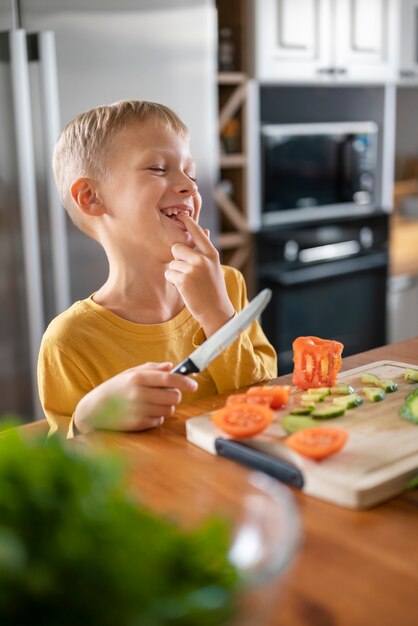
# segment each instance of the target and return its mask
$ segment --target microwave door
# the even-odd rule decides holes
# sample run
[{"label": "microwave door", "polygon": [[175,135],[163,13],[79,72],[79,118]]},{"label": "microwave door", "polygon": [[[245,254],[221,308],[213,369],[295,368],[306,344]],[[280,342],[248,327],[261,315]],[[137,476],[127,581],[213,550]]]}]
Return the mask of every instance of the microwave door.
[{"label": "microwave door", "polygon": [[339,182],[338,189],[338,193],[340,201],[352,201],[354,190],[355,192],[354,174],[355,166],[353,148],[353,135],[344,138],[339,147],[338,154],[339,155],[338,162],[338,168],[339,172],[338,177]]}]

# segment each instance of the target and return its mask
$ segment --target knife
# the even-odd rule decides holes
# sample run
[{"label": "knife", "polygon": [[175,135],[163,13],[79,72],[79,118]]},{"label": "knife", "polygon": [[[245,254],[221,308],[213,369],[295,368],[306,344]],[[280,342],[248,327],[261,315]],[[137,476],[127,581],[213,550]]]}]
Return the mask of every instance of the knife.
[{"label": "knife", "polygon": [[185,359],[174,368],[171,372],[186,375],[203,371],[208,365],[213,360],[220,354],[239,336],[241,332],[259,316],[265,308],[270,300],[273,292],[269,289],[264,289],[243,309],[235,316],[228,321]]},{"label": "knife", "polygon": [[271,455],[265,452],[258,451],[240,442],[219,437],[215,441],[215,449],[218,455],[231,459],[251,468],[259,470],[295,488],[302,489],[304,485],[304,478],[302,472],[294,465]]}]

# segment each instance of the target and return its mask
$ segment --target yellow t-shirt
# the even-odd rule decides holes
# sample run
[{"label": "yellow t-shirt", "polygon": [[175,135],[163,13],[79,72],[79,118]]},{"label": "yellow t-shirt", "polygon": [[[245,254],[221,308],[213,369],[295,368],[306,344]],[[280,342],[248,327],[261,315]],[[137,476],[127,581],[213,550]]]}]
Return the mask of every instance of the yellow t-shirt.
[{"label": "yellow t-shirt", "polygon": [[[84,395],[103,382],[125,370],[149,361],[157,362],[168,361],[178,364],[206,339],[203,330],[186,307],[170,321],[157,324],[138,324],[125,320],[95,302],[90,297],[75,303],[51,322],[44,335],[40,350],[38,365],[38,382],[40,399],[52,433],[63,427],[72,435],[72,417],[78,403]],[[183,400],[197,399],[271,379],[277,375],[277,361],[275,351],[266,338],[258,322],[254,322],[237,340],[211,363],[205,371],[195,375],[200,388],[193,394],[183,393]],[[245,282],[241,273],[231,267],[223,267],[227,290],[235,310],[240,311],[247,303]]]}]

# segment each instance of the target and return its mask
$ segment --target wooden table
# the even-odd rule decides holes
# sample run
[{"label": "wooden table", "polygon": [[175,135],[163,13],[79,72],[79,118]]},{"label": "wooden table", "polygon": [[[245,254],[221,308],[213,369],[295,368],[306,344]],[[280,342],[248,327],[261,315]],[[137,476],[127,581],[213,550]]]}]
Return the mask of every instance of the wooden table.
[{"label": "wooden table", "polygon": [[[295,490],[294,494],[301,516],[304,538],[301,548],[289,572],[281,584],[281,592],[275,609],[268,620],[259,621],[259,626],[355,626],[416,626],[418,622],[418,490],[408,492],[368,511],[351,511],[311,498]],[[224,395],[183,405],[160,429],[136,434],[107,433],[76,438],[81,443],[99,443],[113,450],[119,450],[129,462],[131,482],[140,499],[163,513],[177,510],[183,502],[185,522],[194,522],[212,510],[226,498],[237,505],[249,490],[248,480],[249,470],[231,461],[210,455],[186,441],[184,424],[186,419],[223,405]],[[384,358],[418,365],[418,338],[343,359],[343,371]],[[282,383],[290,382],[288,375],[277,379]]]}]

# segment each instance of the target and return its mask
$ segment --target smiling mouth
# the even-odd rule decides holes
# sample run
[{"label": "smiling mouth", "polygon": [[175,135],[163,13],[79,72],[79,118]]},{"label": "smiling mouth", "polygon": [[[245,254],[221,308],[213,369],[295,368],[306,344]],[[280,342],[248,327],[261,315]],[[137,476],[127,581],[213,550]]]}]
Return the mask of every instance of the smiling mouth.
[{"label": "smiling mouth", "polygon": [[192,211],[190,208],[182,207],[167,207],[169,208],[165,208],[161,209],[161,212],[166,216],[172,218],[177,218],[177,216],[182,215],[187,215],[188,217],[192,217]]},{"label": "smiling mouth", "polygon": [[193,216],[193,212],[191,208],[185,207],[177,207],[173,206],[175,207],[170,207],[161,209],[161,213],[172,221],[183,231],[187,231],[186,225],[182,219],[177,219],[181,216],[187,216],[191,218]]}]

